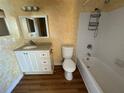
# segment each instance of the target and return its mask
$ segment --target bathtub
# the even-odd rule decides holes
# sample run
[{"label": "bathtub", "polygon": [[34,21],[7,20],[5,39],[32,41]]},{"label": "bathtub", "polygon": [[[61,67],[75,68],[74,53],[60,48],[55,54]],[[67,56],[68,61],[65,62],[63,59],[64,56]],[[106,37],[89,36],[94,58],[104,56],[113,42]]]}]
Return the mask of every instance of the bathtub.
[{"label": "bathtub", "polygon": [[109,67],[103,62],[97,58],[93,57],[89,57],[91,58],[88,60],[85,58],[77,58],[78,62],[77,61],[77,66],[80,72],[86,86],[89,93],[124,93],[124,79],[120,78],[117,73],[116,73]]}]

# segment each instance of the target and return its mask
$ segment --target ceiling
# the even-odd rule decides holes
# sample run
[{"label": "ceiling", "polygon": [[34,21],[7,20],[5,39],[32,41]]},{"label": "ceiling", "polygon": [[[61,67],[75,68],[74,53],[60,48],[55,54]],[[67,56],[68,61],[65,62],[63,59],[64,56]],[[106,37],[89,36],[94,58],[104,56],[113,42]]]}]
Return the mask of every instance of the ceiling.
[{"label": "ceiling", "polygon": [[96,8],[98,8],[102,10],[103,11],[111,11],[124,6],[124,0],[109,0],[111,1],[107,4],[104,3],[105,0],[80,0],[80,8],[82,12],[85,12],[92,11]]}]

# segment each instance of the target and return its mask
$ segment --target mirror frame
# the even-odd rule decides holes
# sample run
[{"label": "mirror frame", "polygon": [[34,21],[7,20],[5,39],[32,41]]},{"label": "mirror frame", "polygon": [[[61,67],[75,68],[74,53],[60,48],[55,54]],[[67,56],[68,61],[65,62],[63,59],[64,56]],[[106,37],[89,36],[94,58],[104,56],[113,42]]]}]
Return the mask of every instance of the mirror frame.
[{"label": "mirror frame", "polygon": [[[27,39],[28,36],[28,39],[43,38],[45,39],[45,38],[49,38],[50,35],[49,35],[49,28],[48,28],[49,26],[48,26],[48,16],[46,15],[45,16],[19,16],[18,18],[19,18],[20,29],[21,28],[22,33],[26,40]],[[23,19],[25,19],[25,18],[30,18],[30,19],[33,19],[33,18],[45,18],[46,30],[47,31],[47,36],[46,37],[38,36],[37,37],[32,37],[27,35],[27,38],[26,35],[24,35],[25,33],[29,33],[28,30],[27,26],[24,27],[24,25],[22,23],[24,20]],[[27,30],[26,32],[24,33],[24,31],[23,30]],[[24,18],[22,19],[22,18]]]}]

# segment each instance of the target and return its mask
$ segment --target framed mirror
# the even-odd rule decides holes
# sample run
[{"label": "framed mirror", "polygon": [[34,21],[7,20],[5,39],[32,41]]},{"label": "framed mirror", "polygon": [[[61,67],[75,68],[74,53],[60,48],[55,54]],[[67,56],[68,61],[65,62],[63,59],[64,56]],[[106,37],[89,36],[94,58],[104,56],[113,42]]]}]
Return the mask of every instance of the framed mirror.
[{"label": "framed mirror", "polygon": [[10,35],[7,24],[5,15],[3,10],[1,8],[0,10],[0,36],[9,36]]},{"label": "framed mirror", "polygon": [[10,35],[8,28],[6,23],[5,18],[0,18],[0,36],[6,36]]},{"label": "framed mirror", "polygon": [[26,38],[34,38],[38,37],[43,38],[49,38],[48,25],[47,16],[35,16],[31,17],[27,16],[20,16],[19,18],[21,27],[23,34],[25,37]]}]

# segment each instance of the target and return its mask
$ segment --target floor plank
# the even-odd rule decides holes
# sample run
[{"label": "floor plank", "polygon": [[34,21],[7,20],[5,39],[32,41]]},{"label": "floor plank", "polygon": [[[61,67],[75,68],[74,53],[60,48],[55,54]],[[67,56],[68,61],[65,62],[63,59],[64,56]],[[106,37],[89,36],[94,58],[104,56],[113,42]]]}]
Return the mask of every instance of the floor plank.
[{"label": "floor plank", "polygon": [[13,91],[12,93],[88,93],[83,81],[78,70],[77,68],[76,70],[73,75],[74,75],[74,77],[72,81],[67,81],[64,77],[64,72],[61,66],[55,66],[54,73],[55,74],[49,75],[25,75],[23,78]]}]

